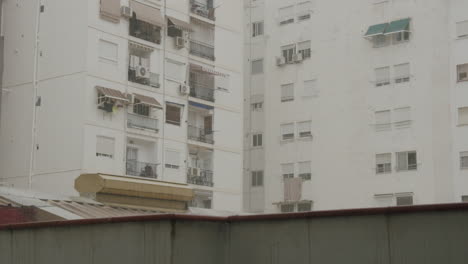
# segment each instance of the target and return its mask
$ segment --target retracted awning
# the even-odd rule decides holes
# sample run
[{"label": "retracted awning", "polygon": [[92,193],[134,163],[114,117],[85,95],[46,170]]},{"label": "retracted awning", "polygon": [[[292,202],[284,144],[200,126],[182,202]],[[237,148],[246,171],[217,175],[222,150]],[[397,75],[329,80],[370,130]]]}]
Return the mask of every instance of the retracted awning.
[{"label": "retracted awning", "polygon": [[171,26],[172,26],[178,29],[191,32],[193,31],[192,26],[187,22],[171,17],[168,16],[168,25]]},{"label": "retracted awning", "polygon": [[229,75],[219,72],[215,71],[215,70],[203,67],[199,65],[194,64],[190,64],[190,71],[196,72],[213,75],[217,76],[228,77]]},{"label": "retracted awning", "polygon": [[410,18],[405,18],[407,19],[403,19],[391,22],[385,32],[385,34],[390,34],[409,31],[409,28]]},{"label": "retracted awning", "polygon": [[97,86],[96,89],[106,97],[109,98],[113,99],[126,103],[130,102],[129,101],[125,95],[121,92],[120,91],[108,88]]},{"label": "retracted awning", "polygon": [[164,19],[161,14],[160,10],[151,6],[143,4],[139,2],[133,0],[131,1],[130,2],[130,6],[135,14],[136,12],[136,19],[141,20],[154,25],[164,26],[165,22]]},{"label": "retracted awning", "polygon": [[189,101],[189,105],[192,106],[200,108],[210,110],[215,108],[212,106],[211,106],[204,104],[199,103],[191,101]]},{"label": "retracted awning", "polygon": [[161,105],[155,98],[138,94],[134,93],[134,98],[138,99],[140,102],[140,103],[144,104],[157,108],[162,109],[162,107]]},{"label": "retracted awning", "polygon": [[383,23],[381,24],[373,25],[369,27],[365,35],[365,37],[372,37],[377,35],[381,35],[385,33],[387,28],[389,25],[389,23]]}]

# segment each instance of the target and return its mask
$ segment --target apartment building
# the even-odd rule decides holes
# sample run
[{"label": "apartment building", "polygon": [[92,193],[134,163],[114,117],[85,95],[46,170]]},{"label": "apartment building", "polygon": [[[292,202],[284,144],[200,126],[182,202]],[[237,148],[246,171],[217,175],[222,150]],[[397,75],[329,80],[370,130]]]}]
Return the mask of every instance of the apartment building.
[{"label": "apartment building", "polygon": [[2,110],[0,137],[0,180],[14,186],[67,195],[77,195],[73,182],[82,173],[102,173],[175,183],[187,184],[193,188],[195,196],[191,206],[240,212],[242,205],[242,109],[243,91],[242,30],[242,3],[237,1],[189,0],[174,1],[156,0],[46,0],[36,1],[15,0],[4,2],[3,29],[5,38]]},{"label": "apartment building", "polygon": [[245,21],[244,102],[244,209],[250,212],[286,212],[361,207],[387,206],[468,201],[468,139],[467,135],[468,113],[468,14],[468,2],[460,0],[441,1],[435,0],[368,0],[346,1],[306,0],[245,0],[244,13]]}]

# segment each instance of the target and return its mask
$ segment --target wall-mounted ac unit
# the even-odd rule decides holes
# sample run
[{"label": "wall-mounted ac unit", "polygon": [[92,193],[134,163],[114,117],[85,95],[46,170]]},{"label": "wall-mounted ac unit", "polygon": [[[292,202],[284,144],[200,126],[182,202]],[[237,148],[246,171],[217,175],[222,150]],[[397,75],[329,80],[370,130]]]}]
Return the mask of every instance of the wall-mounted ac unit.
[{"label": "wall-mounted ac unit", "polygon": [[303,59],[302,53],[297,53],[293,55],[293,61],[297,63],[301,62]]},{"label": "wall-mounted ac unit", "polygon": [[190,93],[190,87],[188,85],[182,84],[180,86],[180,92],[182,95],[186,95]]},{"label": "wall-mounted ac unit", "polygon": [[175,46],[177,49],[181,49],[186,47],[186,39],[182,37],[176,37],[175,40]]},{"label": "wall-mounted ac unit", "polygon": [[137,78],[146,79],[150,77],[150,73],[148,68],[144,66],[138,65],[136,68],[136,76]]},{"label": "wall-mounted ac unit", "polygon": [[276,57],[276,64],[277,66],[281,66],[285,64],[286,62],[285,58],[281,56],[280,57]]},{"label": "wall-mounted ac unit", "polygon": [[132,10],[129,6],[121,6],[121,16],[127,18],[131,18],[132,16],[133,11]]}]

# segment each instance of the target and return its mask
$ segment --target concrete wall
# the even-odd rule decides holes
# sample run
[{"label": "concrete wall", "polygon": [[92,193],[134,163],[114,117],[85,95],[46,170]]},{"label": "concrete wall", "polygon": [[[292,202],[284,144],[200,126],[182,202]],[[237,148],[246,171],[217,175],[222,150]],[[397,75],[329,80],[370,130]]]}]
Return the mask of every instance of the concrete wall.
[{"label": "concrete wall", "polygon": [[206,264],[233,263],[255,264],[272,263],[354,263],[371,264],[411,263],[415,264],[448,263],[466,263],[468,256],[466,245],[468,239],[468,209],[456,211],[440,211],[384,213],[356,215],[312,216],[308,217],[256,220],[248,217],[240,221],[219,218],[212,221],[188,219],[184,217],[176,217],[142,222],[128,222],[106,223],[79,225],[74,224],[34,228],[10,229],[0,228],[0,263],[114,263],[202,263]]}]

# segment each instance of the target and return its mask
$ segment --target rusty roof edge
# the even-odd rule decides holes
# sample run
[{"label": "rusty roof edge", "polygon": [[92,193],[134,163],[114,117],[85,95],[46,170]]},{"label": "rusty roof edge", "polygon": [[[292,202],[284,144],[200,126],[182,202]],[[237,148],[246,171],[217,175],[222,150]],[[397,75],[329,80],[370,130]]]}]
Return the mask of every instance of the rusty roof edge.
[{"label": "rusty roof edge", "polygon": [[204,221],[219,222],[238,222],[276,220],[280,220],[303,219],[325,217],[354,216],[387,215],[392,214],[400,214],[426,212],[451,211],[455,211],[468,210],[468,203],[451,203],[449,204],[436,204],[409,206],[393,207],[371,208],[350,209],[338,210],[318,211],[298,213],[274,214],[244,215],[237,215],[225,217],[179,214],[167,214],[149,215],[103,218],[53,221],[11,224],[0,225],[0,230],[9,230],[35,228],[55,227],[81,225],[88,225],[112,223],[139,222],[170,220]]}]

